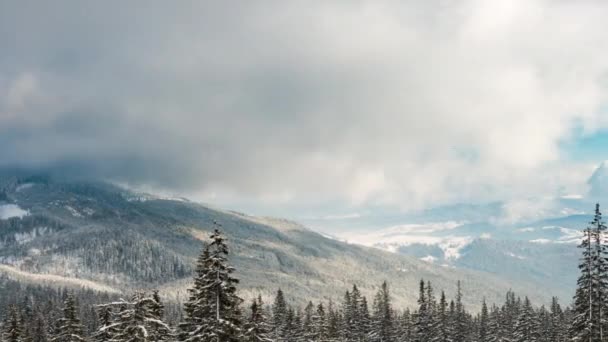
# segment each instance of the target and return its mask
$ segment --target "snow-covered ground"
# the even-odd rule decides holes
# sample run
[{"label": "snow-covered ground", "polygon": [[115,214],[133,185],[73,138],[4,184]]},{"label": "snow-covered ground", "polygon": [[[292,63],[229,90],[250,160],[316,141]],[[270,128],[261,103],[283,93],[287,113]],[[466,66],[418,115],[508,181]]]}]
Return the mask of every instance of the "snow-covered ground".
[{"label": "snow-covered ground", "polygon": [[13,204],[3,204],[1,205],[0,206],[0,219],[7,219],[15,217],[17,217],[21,218],[27,215],[30,215],[28,211],[21,208],[17,205]]}]

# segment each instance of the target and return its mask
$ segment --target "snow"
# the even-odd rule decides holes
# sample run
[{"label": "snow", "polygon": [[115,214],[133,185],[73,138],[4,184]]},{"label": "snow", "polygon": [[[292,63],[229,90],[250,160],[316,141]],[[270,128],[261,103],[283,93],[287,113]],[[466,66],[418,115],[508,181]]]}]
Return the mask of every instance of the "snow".
[{"label": "snow", "polygon": [[390,252],[397,253],[400,247],[416,244],[431,245],[436,245],[443,251],[445,259],[454,260],[460,258],[460,251],[466,246],[473,241],[473,237],[448,235],[438,236],[430,234],[452,231],[464,223],[452,221],[421,224],[408,224],[393,226],[378,231],[345,237],[348,242],[383,249]]},{"label": "snow", "polygon": [[25,210],[14,204],[2,204],[4,205],[0,205],[0,219],[7,219],[15,217],[17,217],[21,218],[25,216],[29,215],[29,211]]},{"label": "snow", "polygon": [[83,215],[75,209],[73,207],[66,205],[65,207],[72,215],[72,216],[80,218],[84,217],[83,216]]},{"label": "snow", "polygon": [[28,189],[34,186],[34,183],[23,183],[16,187],[16,192],[20,192],[24,190]]},{"label": "snow", "polygon": [[507,252],[509,253],[504,253],[507,255],[514,258],[522,260],[526,259],[525,257],[518,255],[515,254],[511,252]]},{"label": "snow", "polygon": [[420,258],[420,260],[431,263],[434,263],[436,261],[436,257],[429,255],[428,256]]}]

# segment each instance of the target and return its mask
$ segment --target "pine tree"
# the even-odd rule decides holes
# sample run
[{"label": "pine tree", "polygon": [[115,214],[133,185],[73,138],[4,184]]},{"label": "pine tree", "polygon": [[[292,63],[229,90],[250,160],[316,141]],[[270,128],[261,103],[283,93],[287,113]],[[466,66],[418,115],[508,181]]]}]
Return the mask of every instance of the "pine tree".
[{"label": "pine tree", "polygon": [[209,342],[220,341],[224,342],[237,341],[241,335],[240,328],[241,319],[239,306],[242,300],[236,295],[236,287],[238,280],[232,276],[234,270],[227,262],[228,248],[219,230],[215,229],[210,238],[211,240],[199,258],[197,265],[194,286],[190,291],[190,297],[185,306],[186,319],[180,326],[179,340],[191,342]]},{"label": "pine tree", "polygon": [[164,306],[157,290],[154,290],[151,298],[149,297],[144,299],[143,308],[146,315],[145,319],[145,323],[148,328],[148,336],[150,340],[161,342],[170,340],[173,334],[172,329],[163,321],[164,317]]},{"label": "pine tree", "polygon": [[20,321],[20,317],[18,309],[15,305],[10,305],[8,309],[7,315],[5,318],[3,326],[3,342],[22,342],[23,333]]},{"label": "pine tree", "polygon": [[367,300],[365,296],[362,296],[360,306],[359,312],[360,320],[359,326],[358,337],[361,341],[365,341],[368,337],[370,333],[372,325],[372,320],[369,311]]},{"label": "pine tree", "polygon": [[269,342],[273,340],[270,337],[270,328],[266,322],[266,317],[264,312],[262,299],[261,295],[257,300],[254,298],[250,307],[251,315],[248,322],[245,327],[244,336],[244,341],[249,342]]},{"label": "pine tree", "polygon": [[555,342],[565,342],[567,335],[565,330],[566,326],[565,318],[557,297],[553,297],[550,311],[549,334],[550,341]]},{"label": "pine tree", "polygon": [[497,306],[493,305],[489,315],[488,328],[488,342],[502,342],[506,341],[503,335],[502,320],[501,311]]},{"label": "pine tree", "polygon": [[313,333],[309,335],[310,339],[314,341],[326,341],[328,338],[328,329],[326,319],[326,315],[324,307],[322,303],[319,303],[316,308],[316,310],[312,317],[311,327]]},{"label": "pine tree", "polygon": [[385,280],[381,286],[375,297],[374,304],[373,327],[370,336],[373,341],[392,342],[394,339],[393,313],[388,285]]},{"label": "pine tree", "polygon": [[94,333],[93,337],[93,341],[98,342],[109,342],[113,340],[116,336],[118,332],[115,325],[114,318],[114,313],[111,305],[100,305],[96,307],[98,316],[99,326],[98,330]]},{"label": "pine tree", "polygon": [[347,324],[348,328],[351,333],[351,339],[354,341],[360,341],[364,339],[365,335],[361,329],[361,295],[356,285],[353,285],[352,292],[351,290],[349,304],[350,306],[348,310],[349,314],[349,320]]},{"label": "pine tree", "polygon": [[78,315],[78,310],[76,302],[72,293],[69,293],[64,302],[63,317],[58,320],[56,324],[57,328],[56,333],[51,340],[53,342],[78,342],[85,341],[82,324]]},{"label": "pine tree", "polygon": [[[334,308],[334,304],[330,298],[328,305],[327,316],[327,321],[328,331],[327,333],[329,341],[337,340],[340,335],[340,322],[341,318],[338,312]],[[369,318],[369,311],[368,316]],[[367,308],[367,303],[366,306]]]},{"label": "pine tree", "polygon": [[304,335],[308,340],[313,339],[313,337],[317,335],[316,334],[313,328],[313,316],[314,306],[313,304],[310,300],[304,310],[304,315],[302,321],[302,328]]},{"label": "pine tree", "polygon": [[437,316],[433,328],[433,337],[432,342],[451,342],[451,339],[449,327],[450,326],[447,300],[446,299],[445,294],[442,290],[439,303],[437,310]]},{"label": "pine tree", "polygon": [[284,296],[283,291],[279,288],[276,295],[272,309],[273,309],[273,319],[272,330],[274,339],[278,340],[283,337],[284,327],[286,323],[288,311],[287,305]]},{"label": "pine tree", "polygon": [[455,306],[455,310],[453,318],[453,327],[454,331],[453,340],[455,342],[465,342],[468,334],[466,319],[466,315],[463,303],[462,302],[462,294],[461,283],[459,280],[457,283],[457,290]]},{"label": "pine tree", "polygon": [[38,309],[35,315],[34,326],[32,330],[32,338],[33,342],[48,342],[48,324],[47,319],[43,313]]},{"label": "pine tree", "polygon": [[574,300],[574,321],[570,329],[570,335],[573,341],[590,342],[601,341],[603,333],[605,305],[604,297],[608,295],[606,288],[606,276],[607,266],[605,256],[605,250],[603,237],[606,227],[602,221],[600,209],[597,203],[593,221],[583,231],[583,238],[579,247],[582,251],[582,257],[579,264],[580,275],[577,282],[577,287]]},{"label": "pine tree", "polygon": [[429,302],[427,296],[427,292],[425,289],[425,281],[421,279],[419,287],[418,310],[417,317],[415,325],[415,342],[426,342],[431,341],[432,337],[431,334],[432,324],[430,320]]},{"label": "pine tree", "polygon": [[528,297],[525,297],[522,309],[515,325],[514,342],[536,342],[538,339],[538,325],[536,320],[536,316],[529,300]]},{"label": "pine tree", "polygon": [[489,342],[488,326],[488,322],[489,318],[487,305],[484,297],[482,304],[482,307],[481,312],[479,318],[478,342]]}]

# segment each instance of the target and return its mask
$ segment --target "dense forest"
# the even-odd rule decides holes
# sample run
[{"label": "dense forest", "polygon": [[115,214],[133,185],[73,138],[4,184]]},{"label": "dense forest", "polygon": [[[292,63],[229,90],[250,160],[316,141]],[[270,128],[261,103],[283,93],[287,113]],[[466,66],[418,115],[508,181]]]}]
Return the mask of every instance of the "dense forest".
[{"label": "dense forest", "polygon": [[143,341],[186,341],[197,342],[218,341],[340,341],[467,342],[516,342],[605,341],[608,333],[608,252],[605,237],[606,227],[597,204],[593,221],[584,230],[581,245],[580,276],[572,307],[562,307],[555,296],[549,307],[533,305],[527,297],[520,297],[510,291],[506,293],[504,303],[490,305],[483,300],[480,312],[469,312],[463,304],[460,282],[455,298],[447,299],[443,291],[437,292],[429,281],[420,280],[418,306],[401,311],[393,307],[388,282],[381,283],[375,296],[370,300],[361,294],[356,285],[345,291],[343,298],[307,304],[304,308],[287,305],[286,294],[279,288],[272,303],[264,303],[261,296],[246,303],[238,295],[238,284],[228,260],[229,249],[218,225],[197,260],[194,280],[185,303],[163,303],[158,291],[137,291],[127,298],[88,290],[57,289],[46,286],[26,286],[6,278],[0,278],[0,286],[5,295],[0,300],[3,319],[1,328],[3,342]]}]

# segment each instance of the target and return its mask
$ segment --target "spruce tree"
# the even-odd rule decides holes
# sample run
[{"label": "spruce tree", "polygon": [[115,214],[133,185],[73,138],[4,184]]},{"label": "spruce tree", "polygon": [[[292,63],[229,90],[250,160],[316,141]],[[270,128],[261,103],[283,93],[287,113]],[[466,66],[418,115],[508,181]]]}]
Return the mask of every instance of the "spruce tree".
[{"label": "spruce tree", "polygon": [[429,303],[427,296],[427,292],[425,288],[425,281],[421,279],[419,287],[418,310],[417,317],[415,325],[415,342],[427,342],[432,340],[431,331],[432,325],[430,320]]},{"label": "spruce tree", "polygon": [[438,305],[436,319],[434,323],[433,330],[433,335],[432,342],[451,342],[450,330],[449,329],[450,324],[449,319],[449,314],[447,301],[443,290],[441,293],[440,300]]},{"label": "spruce tree", "polygon": [[15,305],[10,305],[2,327],[3,331],[2,330],[3,341],[8,342],[21,342],[23,335],[22,327],[20,321],[20,317],[18,309]]},{"label": "spruce tree", "polygon": [[266,321],[266,317],[264,312],[262,299],[261,296],[256,300],[254,297],[250,309],[251,311],[249,320],[245,326],[244,337],[244,341],[249,342],[269,342],[273,340],[270,337],[270,328]]},{"label": "spruce tree", "polygon": [[273,313],[272,334],[274,339],[278,340],[283,337],[284,327],[286,323],[288,311],[287,305],[284,296],[283,292],[279,287],[272,307]]},{"label": "spruce tree", "polygon": [[109,342],[113,340],[118,332],[114,320],[115,319],[113,310],[111,305],[98,305],[97,310],[99,326],[98,330],[93,334],[93,341],[98,342]]},{"label": "spruce tree", "polygon": [[479,342],[489,342],[488,325],[489,317],[488,310],[486,302],[484,297],[482,304],[482,307],[481,312],[479,318],[478,341]]},{"label": "spruce tree", "polygon": [[64,302],[63,317],[58,320],[56,324],[56,333],[51,339],[52,342],[78,342],[85,341],[82,324],[78,315],[78,309],[73,293],[69,293]]},{"label": "spruce tree", "polygon": [[373,326],[371,334],[370,333],[371,340],[376,341],[389,342],[394,341],[394,330],[393,313],[389,290],[386,280],[381,286],[375,297],[374,304]]},{"label": "spruce tree", "polygon": [[538,342],[538,325],[535,313],[528,298],[529,297],[525,297],[523,305],[515,326],[514,337],[514,342]]},{"label": "spruce tree", "polygon": [[185,320],[180,326],[179,340],[191,342],[223,342],[238,341],[241,334],[240,328],[241,320],[239,307],[242,300],[236,295],[236,287],[238,280],[232,276],[234,269],[228,265],[227,258],[229,251],[222,235],[219,230],[215,229],[210,238],[211,242],[206,246],[197,263],[195,279],[193,288],[189,290],[190,295],[184,309],[186,314]]},{"label": "spruce tree", "polygon": [[594,219],[583,231],[583,237],[579,247],[582,251],[582,256],[579,265],[580,275],[577,282],[577,287],[574,299],[574,320],[570,328],[570,336],[573,341],[590,342],[602,341],[604,328],[606,321],[604,317],[607,310],[604,308],[606,301],[604,297],[608,296],[606,273],[607,269],[606,254],[603,236],[606,229],[599,210],[599,204],[596,204]]},{"label": "spruce tree", "polygon": [[457,290],[455,306],[455,310],[453,318],[453,327],[454,331],[453,340],[455,342],[465,342],[467,337],[468,333],[466,318],[466,314],[462,300],[462,294],[461,283],[459,280],[457,283]]}]

